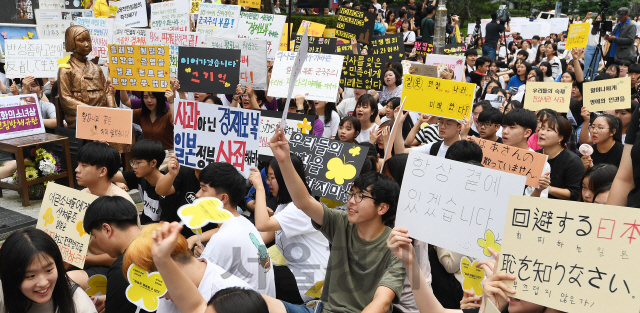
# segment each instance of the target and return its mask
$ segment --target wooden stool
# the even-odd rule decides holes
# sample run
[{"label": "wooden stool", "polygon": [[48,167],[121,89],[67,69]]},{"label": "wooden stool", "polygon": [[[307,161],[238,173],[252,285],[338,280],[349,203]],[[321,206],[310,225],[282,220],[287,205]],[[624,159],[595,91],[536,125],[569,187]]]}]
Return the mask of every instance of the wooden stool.
[{"label": "wooden stool", "polygon": [[[0,187],[18,191],[22,199],[22,206],[30,206],[28,191],[29,186],[66,177],[68,177],[69,187],[74,188],[73,177],[74,171],[72,167],[69,146],[69,141],[67,137],[47,133],[34,135],[14,138],[0,141],[0,150],[16,154],[17,169],[19,184],[13,184],[0,182]],[[24,161],[23,148],[33,146],[37,148],[41,145],[47,143],[56,143],[62,145],[62,149],[64,154],[60,159],[64,158],[66,161],[66,170],[55,175],[40,177],[34,180],[26,181],[26,173]],[[2,197],[2,190],[0,189],[0,197]]]}]

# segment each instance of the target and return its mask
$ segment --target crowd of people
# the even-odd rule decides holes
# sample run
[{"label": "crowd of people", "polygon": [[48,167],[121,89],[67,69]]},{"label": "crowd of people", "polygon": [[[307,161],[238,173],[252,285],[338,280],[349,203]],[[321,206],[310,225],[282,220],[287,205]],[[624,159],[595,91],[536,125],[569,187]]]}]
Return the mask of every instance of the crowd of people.
[{"label": "crowd of people", "polygon": [[[313,196],[307,184],[304,161],[292,153],[284,133],[279,128],[268,142],[274,156],[254,167],[247,179],[231,164],[215,161],[199,171],[180,164],[174,152],[174,100],[181,99],[254,110],[284,111],[286,99],[270,97],[269,91],[238,85],[234,94],[180,91],[180,81],[173,77],[166,92],[115,91],[91,54],[91,37],[86,28],[76,25],[65,30],[65,49],[72,54],[67,68],[61,68],[58,77],[49,80],[32,77],[0,83],[0,92],[14,95],[37,94],[44,125],[50,131],[57,129],[55,101],[62,109],[65,127],[74,129],[78,104],[133,110],[136,143],[126,149],[131,156],[130,171],[124,171],[121,159],[122,147],[104,142],[86,142],[77,153],[76,181],[83,191],[99,197],[87,209],[81,226],[91,237],[84,269],[65,263],[57,244],[46,232],[31,228],[13,232],[0,248],[0,313],[137,312],[138,307],[127,299],[127,270],[132,263],[149,272],[159,271],[168,291],[159,301],[157,312],[269,312],[273,313],[322,312],[483,312],[489,301],[505,313],[559,312],[518,298],[518,294],[502,282],[516,277],[497,270],[498,252],[491,250],[492,256],[476,265],[485,271],[483,298],[463,289],[460,268],[462,254],[412,238],[409,230],[394,223],[409,151],[483,166],[483,151],[469,136],[547,155],[547,160],[537,186],[526,186],[521,195],[590,203],[640,207],[640,146],[636,146],[640,121],[637,90],[640,74],[638,60],[636,26],[627,8],[619,8],[612,31],[605,34],[593,29],[585,49],[558,50],[567,39],[566,32],[524,39],[511,28],[494,13],[477,50],[469,40],[464,58],[465,74],[461,81],[476,84],[475,99],[469,116],[459,120],[400,110],[405,70],[400,62],[384,64],[382,91],[340,87],[333,103],[294,96],[288,111],[316,117],[310,134],[368,147],[368,155],[343,204],[329,204]],[[404,33],[405,59],[417,65],[425,61],[413,48],[414,41],[433,43],[435,2],[411,3],[398,12],[374,1],[367,7],[347,2],[342,4],[379,13],[377,35]],[[583,102],[584,82],[630,77],[629,107],[592,113]],[[216,197],[233,217],[220,224],[208,224],[201,233],[182,226],[177,209],[205,197]],[[571,99],[568,112],[559,112],[553,107],[531,112],[524,98],[530,82],[571,83]],[[107,277],[106,294],[87,297],[88,279],[96,274]],[[16,169],[15,155],[3,154],[0,178],[8,178]],[[457,16],[450,15],[449,42],[463,43]],[[145,207],[139,212],[128,191],[137,188]],[[276,264],[269,251],[280,251],[287,264]],[[453,70],[444,68],[438,78],[453,80]],[[581,22],[593,23],[604,18],[589,14]],[[491,103],[489,95],[501,95],[503,103]],[[606,49],[597,54],[600,37]],[[103,1],[97,0],[95,9],[103,8]],[[311,293],[322,286],[319,298]],[[368,52],[365,45],[352,51]],[[273,66],[270,62],[267,75],[269,80]]]}]

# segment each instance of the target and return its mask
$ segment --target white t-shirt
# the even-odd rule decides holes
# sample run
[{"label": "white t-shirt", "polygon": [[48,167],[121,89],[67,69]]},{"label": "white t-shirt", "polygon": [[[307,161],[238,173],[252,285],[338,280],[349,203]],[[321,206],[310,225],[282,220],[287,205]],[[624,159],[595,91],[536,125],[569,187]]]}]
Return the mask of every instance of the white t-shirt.
[{"label": "white t-shirt", "polygon": [[365,130],[364,128],[360,133],[355,139],[358,143],[369,142],[370,138],[370,131],[374,131],[378,129],[379,126],[378,125],[374,123],[370,128]]},{"label": "white t-shirt", "polygon": [[330,252],[329,243],[322,233],[313,227],[310,217],[300,210],[292,203],[279,205],[276,210],[273,217],[278,221],[282,230],[275,232],[275,240],[276,244],[284,256],[288,266],[296,279],[299,291],[302,298],[305,302],[314,298],[304,295],[316,282],[324,280],[326,272],[328,260]]},{"label": "white t-shirt", "polygon": [[339,103],[337,107],[337,111],[341,119],[347,116],[352,115],[355,109],[357,102],[355,98],[345,98]]},{"label": "white t-shirt", "polygon": [[[413,151],[415,151],[429,155],[431,150],[432,145],[436,143],[437,142],[433,142],[428,144],[417,147],[412,148]],[[449,147],[442,142],[442,143],[436,155],[436,156],[444,158]]]},{"label": "white t-shirt", "polygon": [[[322,137],[326,138],[330,138],[333,136],[335,136],[339,128],[340,118],[339,114],[335,111],[331,111],[331,120],[329,124],[324,124],[324,129],[323,132]],[[319,115],[319,119],[324,123],[325,120],[325,119],[324,115]]]},{"label": "white t-shirt", "polygon": [[248,219],[243,216],[238,216],[224,222],[217,233],[213,235],[201,255],[226,270],[232,274],[248,283],[250,287],[258,292],[272,297],[276,296],[275,290],[274,273],[270,256],[258,230]]},{"label": "white t-shirt", "polygon": [[[199,286],[198,287],[200,294],[207,302],[220,290],[232,287],[238,287],[248,289],[252,288],[243,280],[233,275],[229,275],[226,270],[214,263],[210,262],[205,258],[200,258],[199,261],[207,263],[206,269]],[[180,312],[176,305],[171,300],[160,298],[158,306],[157,313],[180,313]]]},{"label": "white t-shirt", "polygon": [[[74,292],[72,297],[75,307],[75,313],[97,313],[96,309],[93,303],[90,298],[80,286]],[[41,304],[37,303],[33,303],[28,311],[24,313],[48,313],[53,312],[54,304],[52,298],[48,302]],[[2,284],[0,282],[0,313],[5,313],[4,295],[3,294]]]},{"label": "white t-shirt", "polygon": [[415,42],[416,37],[414,32],[412,31],[406,31],[408,32],[403,32],[403,41],[406,42]]}]

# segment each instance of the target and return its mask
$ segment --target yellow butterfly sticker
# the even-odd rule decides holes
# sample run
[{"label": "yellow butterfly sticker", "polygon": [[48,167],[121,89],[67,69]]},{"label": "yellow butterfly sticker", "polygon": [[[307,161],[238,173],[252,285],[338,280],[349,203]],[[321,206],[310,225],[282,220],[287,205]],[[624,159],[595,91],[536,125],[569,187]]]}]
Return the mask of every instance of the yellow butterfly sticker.
[{"label": "yellow butterfly sticker", "polygon": [[43,216],[44,224],[45,228],[48,225],[53,223],[54,222],[54,218],[52,214],[52,209],[48,207]]},{"label": "yellow butterfly sticker", "polygon": [[298,123],[297,124],[297,125],[300,129],[302,134],[309,134],[312,128],[311,124],[308,123],[307,118],[304,118],[302,122]]},{"label": "yellow butterfly sticker", "polygon": [[361,151],[361,147],[359,146],[355,146],[353,147],[349,150],[349,153],[354,157],[360,154]]},{"label": "yellow butterfly sticker", "polygon": [[70,68],[70,65],[68,64],[70,57],[71,56],[66,56],[62,58],[57,60],[58,66],[60,68]]},{"label": "yellow butterfly sticker", "polygon": [[463,257],[461,262],[460,269],[463,276],[463,289],[468,290],[473,289],[474,293],[478,296],[482,296],[483,290],[482,282],[484,278],[484,270],[476,267],[479,261],[475,261],[472,265],[469,258]]},{"label": "yellow butterfly sticker", "polygon": [[485,239],[481,238],[477,240],[478,245],[484,249],[483,253],[487,256],[491,256],[491,254],[488,249],[489,248],[493,248],[496,252],[500,252],[501,248],[500,244],[496,243],[494,234],[491,230],[487,230],[485,233]]},{"label": "yellow butterfly sticker", "polygon": [[352,165],[345,162],[338,157],[334,157],[327,163],[327,167],[328,171],[325,175],[327,179],[334,179],[336,184],[340,185],[344,184],[344,181],[354,178],[357,172],[356,168]]},{"label": "yellow butterfly sticker", "polygon": [[159,273],[155,272],[149,273],[138,265],[132,264],[127,271],[127,278],[130,284],[126,290],[126,297],[130,302],[147,311],[152,312],[157,310],[159,302],[159,298],[165,294],[167,290],[166,286]]},{"label": "yellow butterfly sticker", "polygon": [[107,277],[103,275],[98,274],[90,277],[87,282],[89,287],[86,291],[87,295],[92,296],[102,295],[106,295],[107,289]]},{"label": "yellow butterfly sticker", "polygon": [[76,226],[76,230],[78,231],[80,237],[81,237],[86,234],[87,234],[84,230],[83,225],[83,221],[79,221]]},{"label": "yellow butterfly sticker", "polygon": [[184,205],[178,209],[177,213],[186,226],[192,229],[200,228],[210,223],[222,223],[234,216],[229,211],[225,210],[223,204],[219,199],[212,197],[206,197],[204,198],[200,198],[191,204]]},{"label": "yellow butterfly sticker", "polygon": [[28,34],[28,38],[31,39],[32,39],[34,34],[31,32],[26,33]]},{"label": "yellow butterfly sticker", "polygon": [[118,10],[118,6],[113,5],[109,5],[109,15],[116,15]]}]

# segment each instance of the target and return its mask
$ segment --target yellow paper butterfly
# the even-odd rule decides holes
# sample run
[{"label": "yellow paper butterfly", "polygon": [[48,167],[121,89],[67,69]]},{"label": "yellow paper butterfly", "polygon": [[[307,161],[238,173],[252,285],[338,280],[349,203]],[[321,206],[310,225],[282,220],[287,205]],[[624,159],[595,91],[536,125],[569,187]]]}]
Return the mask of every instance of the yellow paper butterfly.
[{"label": "yellow paper butterfly", "polygon": [[88,279],[88,287],[89,287],[86,291],[87,295],[91,296],[100,295],[106,295],[107,289],[107,278],[106,276],[97,274],[92,276]]},{"label": "yellow paper butterfly", "polygon": [[43,216],[44,224],[45,228],[48,225],[53,223],[54,222],[54,218],[52,214],[52,209],[48,207]]},{"label": "yellow paper butterfly", "polygon": [[338,157],[330,159],[327,165],[328,172],[325,175],[327,179],[334,179],[336,184],[340,185],[344,184],[344,181],[351,179],[356,175],[357,170],[353,165],[343,162],[343,160]]},{"label": "yellow paper butterfly", "polygon": [[71,56],[67,56],[62,58],[58,60],[57,59],[58,67],[61,68],[70,68],[70,65],[68,64],[70,57]]},{"label": "yellow paper butterfly", "polygon": [[159,298],[165,294],[167,290],[166,286],[158,272],[149,273],[138,265],[132,264],[127,271],[127,278],[130,284],[126,290],[126,296],[129,301],[137,305],[138,307],[150,312],[156,311],[159,303]]},{"label": "yellow paper butterfly", "polygon": [[477,242],[480,247],[484,248],[483,254],[487,256],[491,256],[491,254],[488,249],[489,248],[493,248],[496,252],[500,252],[501,248],[500,244],[496,243],[494,234],[491,230],[487,230],[485,233],[485,239],[478,239]]},{"label": "yellow paper butterfly", "polygon": [[210,223],[221,223],[233,217],[232,214],[223,208],[223,204],[219,199],[211,197],[197,199],[194,203],[182,206],[178,210],[178,216],[184,221],[186,226],[193,229],[196,228],[200,228]]},{"label": "yellow paper butterfly", "polygon": [[83,221],[79,221],[77,224],[76,229],[78,232],[80,237],[81,237],[86,234],[87,234],[84,230],[83,225]]},{"label": "yellow paper butterfly", "polygon": [[353,147],[349,150],[349,153],[354,157],[360,154],[361,151],[361,147],[359,146],[355,146]]},{"label": "yellow paper butterfly", "polygon": [[109,15],[116,15],[118,10],[118,6],[113,5],[109,5]]},{"label": "yellow paper butterfly", "polygon": [[475,261],[472,265],[469,258],[463,257],[461,263],[460,269],[463,276],[463,289],[468,290],[472,289],[477,296],[481,296],[483,293],[483,289],[482,282],[484,278],[484,270],[476,267],[476,265],[480,261]]},{"label": "yellow paper butterfly", "polygon": [[28,38],[31,39],[32,39],[34,34],[32,32],[28,32]]},{"label": "yellow paper butterfly", "polygon": [[308,122],[306,118],[304,118],[302,122],[298,123],[297,124],[297,125],[300,129],[302,134],[309,134],[309,131],[311,131],[312,127]]}]

